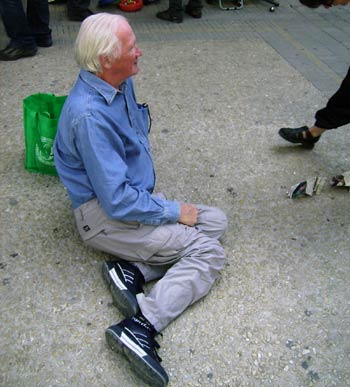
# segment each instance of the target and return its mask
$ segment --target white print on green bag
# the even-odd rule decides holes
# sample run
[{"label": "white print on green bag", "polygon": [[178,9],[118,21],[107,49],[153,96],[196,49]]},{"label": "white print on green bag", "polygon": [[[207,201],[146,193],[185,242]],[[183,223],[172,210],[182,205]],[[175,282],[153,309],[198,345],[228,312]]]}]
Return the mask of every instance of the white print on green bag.
[{"label": "white print on green bag", "polygon": [[53,144],[53,139],[45,137],[40,137],[40,144],[36,144],[35,150],[35,154],[38,161],[43,164],[49,166],[54,166]]}]

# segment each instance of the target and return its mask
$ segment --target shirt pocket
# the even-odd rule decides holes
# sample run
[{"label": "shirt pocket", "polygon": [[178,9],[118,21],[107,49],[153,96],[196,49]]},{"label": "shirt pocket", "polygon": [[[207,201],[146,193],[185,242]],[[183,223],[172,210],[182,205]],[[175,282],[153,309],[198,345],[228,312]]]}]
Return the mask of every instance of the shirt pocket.
[{"label": "shirt pocket", "polygon": [[85,241],[93,237],[99,233],[105,228],[104,223],[105,215],[96,198],[86,203],[85,203],[74,210],[74,213],[78,230],[81,238]]},{"label": "shirt pocket", "polygon": [[138,120],[140,125],[140,129],[145,136],[147,137],[149,132],[150,132],[151,126],[151,118],[149,109],[148,104],[144,103],[145,104],[141,104],[137,103],[139,120]]}]

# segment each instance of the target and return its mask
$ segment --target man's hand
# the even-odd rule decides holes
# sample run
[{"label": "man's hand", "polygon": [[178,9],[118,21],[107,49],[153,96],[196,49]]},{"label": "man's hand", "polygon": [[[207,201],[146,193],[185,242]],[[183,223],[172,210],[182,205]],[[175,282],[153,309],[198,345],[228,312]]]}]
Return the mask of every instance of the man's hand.
[{"label": "man's hand", "polygon": [[180,217],[178,221],[178,222],[189,226],[193,226],[197,223],[198,217],[198,209],[194,205],[190,204],[181,203],[180,208]]}]

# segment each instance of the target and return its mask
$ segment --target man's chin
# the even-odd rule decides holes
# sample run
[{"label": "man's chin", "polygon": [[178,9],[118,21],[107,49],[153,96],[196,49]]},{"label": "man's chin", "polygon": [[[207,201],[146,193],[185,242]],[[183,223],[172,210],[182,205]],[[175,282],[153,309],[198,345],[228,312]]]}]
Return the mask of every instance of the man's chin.
[{"label": "man's chin", "polygon": [[139,68],[138,65],[135,65],[134,68],[133,75],[135,75],[139,72]]}]

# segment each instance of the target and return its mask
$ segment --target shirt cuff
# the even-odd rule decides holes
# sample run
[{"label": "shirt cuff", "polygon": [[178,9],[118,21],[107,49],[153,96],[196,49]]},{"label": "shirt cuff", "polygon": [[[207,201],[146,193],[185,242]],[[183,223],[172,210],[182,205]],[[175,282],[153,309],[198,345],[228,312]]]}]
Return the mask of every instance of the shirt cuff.
[{"label": "shirt cuff", "polygon": [[164,218],[168,219],[168,222],[171,223],[175,223],[179,220],[180,216],[180,203],[175,201],[168,201],[164,202],[166,203],[164,207]]}]

